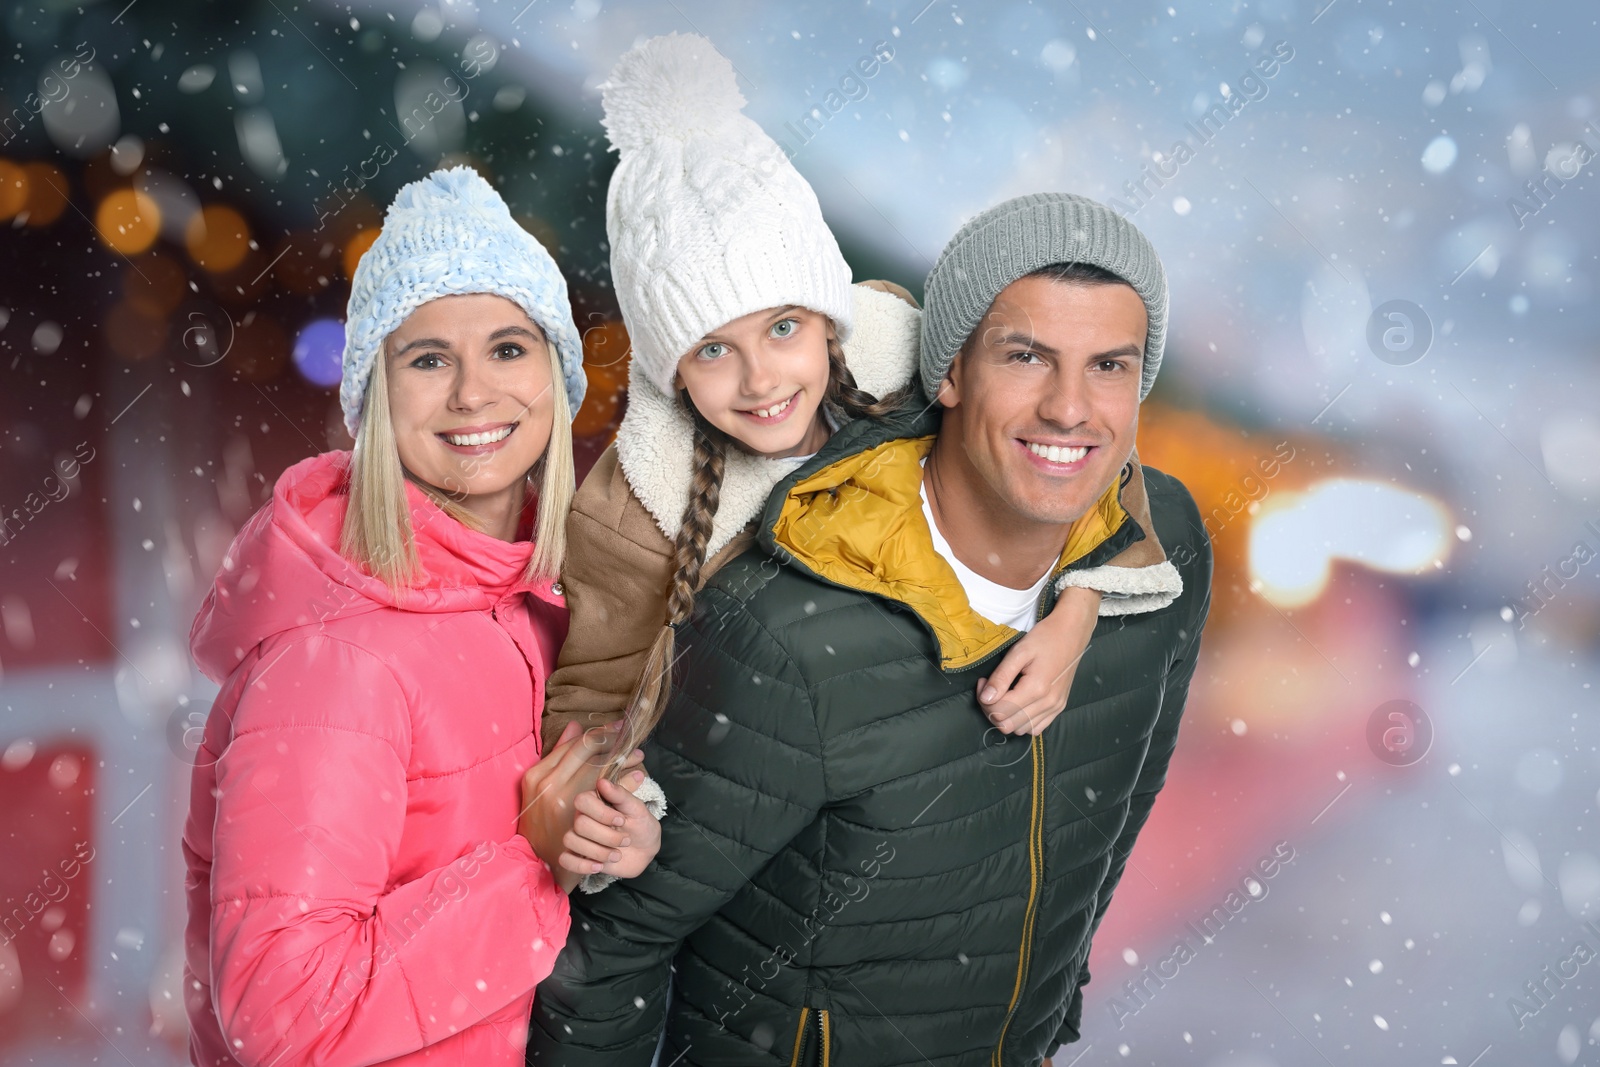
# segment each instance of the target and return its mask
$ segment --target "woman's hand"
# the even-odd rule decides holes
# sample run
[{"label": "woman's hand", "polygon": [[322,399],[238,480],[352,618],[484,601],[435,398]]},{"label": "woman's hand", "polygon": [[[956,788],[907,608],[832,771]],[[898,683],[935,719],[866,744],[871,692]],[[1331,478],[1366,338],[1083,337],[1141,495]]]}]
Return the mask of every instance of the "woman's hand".
[{"label": "woman's hand", "polygon": [[1097,620],[1101,594],[1095,590],[1070,587],[1061,595],[1053,611],[1011,647],[992,676],[977,681],[978,699],[994,726],[1005,734],[1034,735],[1043,732],[1064,709],[1079,662],[1087,646]]},{"label": "woman's hand", "polygon": [[566,848],[559,860],[566,870],[581,875],[604,873],[620,878],[632,878],[643,872],[659,850],[661,838],[659,823],[632,793],[644,779],[643,770],[633,770],[624,776],[624,786],[602,778],[597,782],[597,791],[581,793],[576,800],[577,815],[572,829],[562,839]]},{"label": "woman's hand", "polygon": [[[556,745],[536,764],[524,773],[522,781],[522,807],[516,827],[535,853],[550,868],[563,892],[570,892],[580,879],[580,874],[561,864],[564,837],[572,829],[578,813],[576,801],[579,796],[593,789],[601,768],[605,735],[595,730],[595,736],[587,736],[576,721],[567,725]],[[642,752],[630,757],[626,765],[632,767],[642,760]],[[613,736],[619,727],[619,723],[605,729]]]}]

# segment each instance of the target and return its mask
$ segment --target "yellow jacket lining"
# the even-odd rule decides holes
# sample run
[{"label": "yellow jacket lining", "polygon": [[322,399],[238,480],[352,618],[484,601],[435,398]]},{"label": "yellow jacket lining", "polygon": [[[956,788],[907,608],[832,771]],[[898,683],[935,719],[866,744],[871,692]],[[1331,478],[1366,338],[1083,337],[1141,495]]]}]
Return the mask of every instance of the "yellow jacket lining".
[{"label": "yellow jacket lining", "polygon": [[[940,643],[942,668],[955,671],[978,662],[1016,635],[1016,630],[992,622],[972,610],[953,569],[934,548],[921,508],[922,460],[932,448],[933,436],[898,439],[838,461],[793,485],[773,529],[774,541],[816,574],[839,585],[901,601],[913,610],[930,626]],[[1114,534],[1128,518],[1119,500],[1119,478],[1073,526],[1051,575],[1056,575]]]}]

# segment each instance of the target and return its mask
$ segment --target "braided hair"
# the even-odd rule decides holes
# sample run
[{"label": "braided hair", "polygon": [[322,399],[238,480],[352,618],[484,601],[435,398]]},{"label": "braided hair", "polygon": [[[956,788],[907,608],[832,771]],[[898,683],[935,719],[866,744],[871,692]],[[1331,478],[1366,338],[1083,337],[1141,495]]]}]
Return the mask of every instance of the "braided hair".
[{"label": "braided hair", "polygon": [[[728,448],[738,446],[729,436],[706,420],[693,404],[686,390],[679,390],[679,399],[694,423],[694,442],[690,490],[681,526],[673,539],[672,574],[668,585],[664,624],[650,648],[641,675],[624,715],[622,731],[613,748],[606,775],[614,781],[620,780],[622,761],[635,749],[641,747],[660,721],[670,692],[676,627],[690,617],[701,580],[719,501]],[[829,375],[823,403],[833,405],[850,418],[880,418],[894,409],[908,393],[904,388],[881,399],[859,388],[845,361],[842,347],[830,329],[827,344]]]}]

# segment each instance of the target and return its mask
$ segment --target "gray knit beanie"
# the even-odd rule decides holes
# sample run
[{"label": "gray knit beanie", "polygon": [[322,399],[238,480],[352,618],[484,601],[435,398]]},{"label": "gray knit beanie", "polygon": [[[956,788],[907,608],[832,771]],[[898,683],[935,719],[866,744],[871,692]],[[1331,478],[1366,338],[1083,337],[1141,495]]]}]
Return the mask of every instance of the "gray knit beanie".
[{"label": "gray knit beanie", "polygon": [[932,398],[961,348],[1005,286],[1041,268],[1058,263],[1084,263],[1104,269],[1129,283],[1147,307],[1148,324],[1139,400],[1149,394],[1163,355],[1169,295],[1162,265],[1151,243],[1130,221],[1096,201],[1066,193],[1040,193],[1014,198],[979,214],[963,226],[942,251],[927,279],[922,324],[920,366],[922,385]]}]

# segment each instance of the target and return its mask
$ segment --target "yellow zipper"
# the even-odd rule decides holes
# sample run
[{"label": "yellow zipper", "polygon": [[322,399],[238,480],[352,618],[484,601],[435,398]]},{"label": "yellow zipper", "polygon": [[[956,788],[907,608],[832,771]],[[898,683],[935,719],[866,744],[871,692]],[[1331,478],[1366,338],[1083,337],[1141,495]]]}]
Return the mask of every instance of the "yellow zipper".
[{"label": "yellow zipper", "polygon": [[1042,735],[1035,735],[1032,740],[1033,759],[1032,802],[1029,833],[1030,889],[1024,920],[1016,983],[997,1046],[991,1059],[992,1067],[1001,1067],[1004,1042],[1024,986],[1031,955],[1031,944],[1035,922],[1043,857],[1043,811],[1045,795]]},{"label": "yellow zipper", "polygon": [[789,1067],[799,1067],[802,1050],[806,1024],[810,1014],[810,1008],[802,1008],[796,1034],[793,1056]]},{"label": "yellow zipper", "polygon": [[[818,1015],[820,1039],[820,1059],[821,1067],[828,1067],[830,1060],[831,1027],[828,1010],[819,1010]],[[794,1051],[790,1067],[800,1067],[800,1062],[803,1051],[807,1024],[812,1010],[808,1007],[802,1009],[796,1034]]]}]

